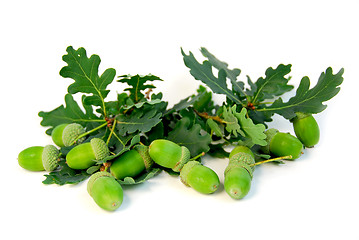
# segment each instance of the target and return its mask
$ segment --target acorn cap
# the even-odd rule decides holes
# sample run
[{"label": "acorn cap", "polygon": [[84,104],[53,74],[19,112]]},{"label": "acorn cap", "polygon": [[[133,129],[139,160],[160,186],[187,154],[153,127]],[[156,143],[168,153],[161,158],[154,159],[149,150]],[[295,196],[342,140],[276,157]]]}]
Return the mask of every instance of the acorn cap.
[{"label": "acorn cap", "polygon": [[254,168],[255,160],[253,154],[248,153],[244,152],[240,152],[234,155],[230,158],[229,162],[240,162],[249,165],[251,167],[252,171],[254,171],[255,167]]},{"label": "acorn cap", "polygon": [[180,172],[180,178],[181,182],[187,186],[190,186],[187,181],[188,175],[194,166],[201,165],[198,161],[193,160],[188,162],[182,167],[182,168]]},{"label": "acorn cap", "polygon": [[101,139],[99,138],[94,138],[90,141],[96,160],[100,161],[102,160],[110,154],[107,144]]},{"label": "acorn cap", "polygon": [[312,114],[305,113],[299,112],[294,113],[296,114],[296,117],[293,118],[289,121],[293,122],[298,120],[303,119],[307,117],[312,116]]},{"label": "acorn cap", "polygon": [[181,146],[181,150],[182,152],[181,157],[174,167],[171,169],[176,172],[180,172],[183,167],[190,159],[190,152],[187,147],[183,146]]},{"label": "acorn cap", "polygon": [[153,163],[154,163],[149,154],[148,147],[149,146],[141,145],[136,145],[134,148],[140,155],[144,162],[144,163],[146,170],[148,170],[152,167]]},{"label": "acorn cap", "polygon": [[85,128],[81,125],[77,123],[70,123],[72,124],[68,124],[64,129],[62,135],[62,139],[64,146],[70,146],[76,143],[82,143],[85,139],[85,137],[81,138],[77,140],[78,136],[84,133],[85,133]]},{"label": "acorn cap", "polygon": [[265,131],[266,137],[267,135],[266,139],[267,145],[262,147],[262,151],[267,154],[270,154],[270,144],[272,139],[279,131],[276,129],[272,128]]},{"label": "acorn cap", "polygon": [[87,190],[90,196],[92,196],[91,194],[91,190],[94,183],[98,178],[103,177],[113,177],[109,172],[105,171],[101,171],[97,172],[91,175],[91,176],[87,184]]},{"label": "acorn cap", "polygon": [[238,152],[233,155],[230,157],[228,165],[225,170],[224,175],[228,174],[229,171],[234,168],[243,168],[247,170],[251,177],[253,177],[253,172],[255,169],[255,165],[254,167],[255,161],[252,151],[244,151],[242,152]]},{"label": "acorn cap", "polygon": [[59,155],[60,155],[59,151],[55,146],[51,145],[46,145],[43,150],[42,155],[42,163],[45,170],[50,172],[54,170],[58,167]]},{"label": "acorn cap", "polygon": [[249,165],[243,162],[235,161],[230,161],[226,168],[224,172],[224,176],[225,176],[233,169],[238,168],[242,168],[246,169],[249,174],[251,177],[252,178],[253,178],[253,174],[254,168]]}]

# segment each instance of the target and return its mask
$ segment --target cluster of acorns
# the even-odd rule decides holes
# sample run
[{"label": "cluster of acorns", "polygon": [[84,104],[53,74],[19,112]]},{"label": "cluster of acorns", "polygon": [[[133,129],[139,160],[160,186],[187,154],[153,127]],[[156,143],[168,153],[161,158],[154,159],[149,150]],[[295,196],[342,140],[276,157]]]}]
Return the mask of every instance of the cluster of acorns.
[{"label": "cluster of acorns", "polygon": [[[148,146],[139,144],[113,160],[109,168],[92,174],[87,184],[88,193],[101,208],[111,211],[116,210],[123,202],[123,189],[118,181],[128,177],[135,177],[144,171],[150,169],[155,164],[179,173],[181,182],[203,194],[209,194],[216,191],[220,183],[218,176],[214,171],[192,158],[187,148],[165,139],[156,139]],[[71,169],[87,169],[110,154],[107,144],[102,139],[93,138],[86,143],[84,137],[85,129],[79,124],[73,123],[71,124],[63,124],[55,127],[52,133],[52,138],[55,144],[60,147],[76,145],[66,154],[66,162]],[[319,127],[312,115],[298,114],[292,123],[297,137],[287,133],[282,133],[275,129],[268,129],[266,132],[268,145],[262,151],[277,156],[287,156],[291,159],[296,159],[302,154],[303,146],[312,148],[319,140]],[[251,186],[251,182],[256,164],[253,152],[247,146],[236,146],[229,155],[229,162],[224,173],[224,187],[229,196],[235,199],[240,199],[247,195]],[[44,147],[36,146],[27,148],[19,153],[18,160],[20,166],[30,171],[52,171],[57,168],[60,155],[58,148],[53,145],[48,145]]]}]

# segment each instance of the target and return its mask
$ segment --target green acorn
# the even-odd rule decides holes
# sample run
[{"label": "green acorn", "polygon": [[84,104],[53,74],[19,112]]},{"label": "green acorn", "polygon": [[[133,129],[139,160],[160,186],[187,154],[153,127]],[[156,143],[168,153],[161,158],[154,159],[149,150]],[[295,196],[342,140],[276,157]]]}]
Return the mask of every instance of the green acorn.
[{"label": "green acorn", "polygon": [[263,152],[267,153],[267,154],[271,153],[279,157],[286,156],[292,156],[292,159],[296,159],[300,157],[302,153],[303,149],[303,145],[299,139],[289,133],[284,133],[280,132],[276,129],[271,128],[273,129],[268,129],[265,133],[267,136],[266,140],[268,144],[264,147],[262,148]]},{"label": "green acorn", "polygon": [[152,167],[153,161],[150,157],[148,151],[148,147],[143,145],[137,145],[131,150],[126,152],[115,159],[112,163],[110,169],[111,174],[117,179],[123,179],[126,177],[135,177],[146,169],[147,171]]},{"label": "green acorn", "polygon": [[107,144],[101,139],[97,138],[93,138],[90,142],[83,143],[79,145],[76,146],[70,150],[66,156],[66,161],[69,167],[73,169],[86,169],[90,167],[95,164],[95,161],[100,161],[102,160],[109,155],[109,150]]},{"label": "green acorn", "polygon": [[185,146],[181,146],[171,141],[163,139],[157,139],[152,142],[149,147],[149,154],[153,161],[159,165],[164,167],[169,168],[176,172],[180,172],[182,168],[190,159],[190,151]]},{"label": "green acorn", "polygon": [[59,151],[55,146],[51,145],[46,145],[45,147],[39,146],[35,146],[27,148],[20,152],[18,156],[18,161],[19,165],[25,169],[32,171],[41,171],[45,170],[47,171],[51,171],[55,170],[58,166],[59,157],[60,155]]},{"label": "green acorn", "polygon": [[197,161],[192,160],[186,163],[183,167],[180,172],[180,178],[182,182],[187,186],[191,187],[197,191],[204,194],[209,194],[214,192],[218,189],[219,183],[219,179],[217,174],[211,169],[201,164]]},{"label": "green acorn", "polygon": [[228,195],[234,199],[241,199],[247,195],[250,190],[252,178],[253,178],[254,164],[255,163],[254,156],[252,152],[248,147],[242,146],[238,146],[232,150],[229,157],[229,163],[225,170],[224,177],[225,175],[224,184],[224,188]]},{"label": "green acorn", "polygon": [[105,171],[101,171],[96,173],[91,176],[88,182],[87,186],[87,190],[89,194],[94,200],[98,206],[105,210],[109,211],[113,211],[119,208],[123,201],[123,190],[119,182],[109,173]]},{"label": "green acorn", "polygon": [[303,144],[304,146],[309,148],[312,147],[318,143],[319,141],[320,136],[320,132],[318,124],[315,119],[311,114],[300,113],[296,113],[297,116],[293,119],[291,121],[293,124],[294,130],[297,137]]},{"label": "green acorn", "polygon": [[53,130],[51,135],[54,143],[59,147],[70,146],[74,144],[78,144],[82,143],[85,139],[85,137],[78,139],[77,139],[81,134],[85,133],[85,128],[81,125],[77,123],[73,123],[69,124],[61,124],[55,127]]}]

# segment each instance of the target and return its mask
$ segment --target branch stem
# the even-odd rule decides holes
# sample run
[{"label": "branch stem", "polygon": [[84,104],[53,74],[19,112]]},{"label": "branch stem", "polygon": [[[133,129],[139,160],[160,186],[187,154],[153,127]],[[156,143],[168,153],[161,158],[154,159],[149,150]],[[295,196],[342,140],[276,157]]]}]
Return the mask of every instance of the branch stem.
[{"label": "branch stem", "polygon": [[189,160],[191,161],[195,160],[205,155],[205,152],[203,152],[194,157]]},{"label": "branch stem", "polygon": [[255,163],[250,165],[251,166],[255,166],[265,163],[266,163],[282,160],[290,160],[294,158],[290,155],[287,156],[284,156],[270,159],[258,162]]},{"label": "branch stem", "polygon": [[111,131],[107,140],[106,143],[108,145],[111,138],[114,132],[114,129],[116,125],[116,121],[117,121],[115,118],[112,126]]}]

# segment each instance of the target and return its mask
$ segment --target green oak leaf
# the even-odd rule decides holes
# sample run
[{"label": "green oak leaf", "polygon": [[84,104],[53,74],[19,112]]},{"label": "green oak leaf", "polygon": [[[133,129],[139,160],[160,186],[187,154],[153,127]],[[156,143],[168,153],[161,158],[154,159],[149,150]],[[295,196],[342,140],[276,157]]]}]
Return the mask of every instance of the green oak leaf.
[{"label": "green oak leaf", "polygon": [[76,184],[85,180],[91,175],[86,172],[86,170],[80,170],[82,171],[72,169],[66,164],[65,160],[61,160],[60,162],[59,160],[59,168],[54,171],[53,171],[48,174],[44,175],[47,178],[42,182],[45,184],[56,184],[60,185],[69,184]]},{"label": "green oak leaf", "polygon": [[185,117],[177,122],[173,130],[168,133],[167,139],[176,143],[180,145],[188,148],[191,154],[191,156],[195,156],[203,152],[209,151],[209,145],[211,142],[211,136],[207,132],[201,133],[201,126],[198,124],[193,124],[190,128],[191,121],[189,118]]},{"label": "green oak leaf", "polygon": [[162,79],[154,75],[148,75],[142,76],[137,74],[133,76],[129,75],[123,75],[118,77],[121,78],[117,81],[119,82],[126,83],[131,87],[124,90],[130,92],[130,96],[134,103],[138,103],[140,101],[144,98],[144,94],[141,91],[148,89],[152,89],[156,87],[155,86],[151,84],[144,84],[148,81],[157,81],[155,80],[163,81]]},{"label": "green oak leaf", "polygon": [[120,135],[124,135],[127,133],[132,134],[130,133],[134,133],[137,131],[142,132],[144,133],[149,131],[161,121],[161,119],[162,113],[158,112],[155,108],[146,112],[141,111],[133,112],[131,115],[121,114],[116,117],[117,123],[116,127],[120,134]]},{"label": "green oak leaf", "polygon": [[[235,116],[237,117],[242,130],[245,134],[245,137],[250,140],[253,144],[256,144],[262,146],[266,146],[267,144],[266,140],[266,136],[264,132],[266,127],[262,124],[254,124],[251,118],[247,117],[247,109],[243,107],[240,113],[234,112]],[[237,108],[233,105],[233,109]]]},{"label": "green oak leaf", "polygon": [[227,76],[230,80],[232,84],[232,89],[237,92],[241,95],[245,96],[244,89],[244,83],[241,81],[237,81],[237,77],[241,74],[241,70],[237,68],[233,69],[229,69],[227,63],[219,60],[205,48],[202,47],[200,50],[203,56],[205,56],[212,65],[214,67],[219,70],[222,69],[225,71]]},{"label": "green oak leaf", "polygon": [[198,94],[196,95],[192,95],[181,100],[177,103],[170,109],[168,109],[165,113],[165,115],[180,111],[189,107],[193,106],[197,104],[198,106],[198,101],[199,101],[204,97],[207,92],[198,92]]},{"label": "green oak leaf", "polygon": [[84,103],[85,96],[82,97],[82,104],[85,110],[84,113],[71,94],[65,94],[65,100],[66,106],[62,105],[57,108],[53,110],[48,112],[40,111],[38,115],[42,118],[41,125],[46,127],[48,126],[52,127],[45,132],[50,136],[54,127],[61,124],[66,123],[78,123],[86,127],[87,125],[100,120],[94,113],[93,115],[93,110],[92,106]]},{"label": "green oak leaf", "polygon": [[324,110],[327,106],[322,103],[327,101],[334,97],[340,90],[340,85],[343,81],[343,77],[344,69],[341,69],[337,74],[333,74],[333,70],[329,66],[326,71],[321,74],[317,83],[313,88],[309,89],[310,85],[310,81],[308,77],[303,77],[296,91],[296,95],[288,100],[288,102],[284,102],[281,98],[277,99],[273,104],[267,107],[261,109],[257,109],[257,111],[276,113],[282,116],[287,119],[291,119],[296,116],[295,112],[301,112],[305,113],[314,114],[318,113]]},{"label": "green oak leaf", "polygon": [[254,124],[251,118],[247,117],[247,109],[242,107],[241,112],[237,113],[237,106],[235,105],[227,109],[225,106],[223,109],[223,119],[226,126],[226,130],[231,133],[232,133],[236,138],[238,134],[246,138],[246,140],[252,143],[248,145],[257,144],[263,146],[267,145],[266,139],[266,135],[264,133],[265,129],[265,125],[261,124]]},{"label": "green oak leaf", "polygon": [[113,81],[116,73],[115,69],[112,68],[106,69],[100,77],[99,74],[100,57],[97,55],[93,55],[89,58],[87,57],[85,48],[80,48],[77,50],[73,49],[70,45],[66,50],[68,54],[63,56],[63,61],[65,61],[68,65],[64,67],[60,70],[60,75],[65,78],[72,78],[75,82],[71,84],[68,88],[68,92],[72,94],[79,93],[77,92],[92,94],[86,97],[85,102],[90,105],[101,106],[105,111],[105,102],[104,100],[108,94],[110,90],[106,90],[107,86]]},{"label": "green oak leaf", "polygon": [[190,72],[193,77],[197,80],[201,81],[205,84],[215,93],[224,94],[230,99],[237,104],[244,105],[240,99],[233,92],[233,91],[228,88],[227,83],[227,73],[225,69],[221,68],[218,72],[218,78],[213,73],[212,68],[213,66],[210,61],[205,61],[201,64],[196,60],[191,51],[187,56],[181,48],[184,62],[187,67],[190,68]]},{"label": "green oak leaf", "polygon": [[122,185],[134,185],[139,184],[145,182],[150,179],[158,175],[162,170],[159,168],[152,168],[152,169],[147,172],[147,171],[140,175],[133,178],[134,177],[126,177],[122,180],[116,180]]},{"label": "green oak leaf", "polygon": [[[267,69],[265,73],[266,77],[265,78],[261,77],[255,83],[256,87],[256,91],[254,93],[252,100],[253,103],[257,103],[267,99],[271,99],[274,97],[279,96],[295,88],[291,85],[288,85],[288,81],[291,79],[285,77],[291,70],[291,65],[285,65],[281,64],[275,69],[271,68],[271,67]],[[252,84],[249,82],[250,86]]]},{"label": "green oak leaf", "polygon": [[230,152],[227,152],[224,148],[225,143],[220,143],[216,144],[210,144],[210,149],[208,153],[210,155],[213,157],[218,158],[229,158]]},{"label": "green oak leaf", "polygon": [[193,102],[193,108],[198,112],[205,112],[209,113],[213,111],[215,108],[214,101],[213,103],[212,96],[212,92],[207,90],[204,86],[200,85],[198,89],[197,90],[197,95],[194,96],[199,96],[198,99]]},{"label": "green oak leaf", "polygon": [[102,164],[108,161],[112,160],[117,157],[124,153],[124,152],[129,151],[132,147],[140,142],[140,135],[138,134],[136,135],[129,135],[124,137],[120,136],[117,136],[116,147],[116,149],[113,154],[106,157],[100,161],[96,161],[97,164]]},{"label": "green oak leaf", "polygon": [[237,137],[239,133],[240,135],[245,136],[245,134],[241,128],[239,121],[235,114],[236,112],[236,106],[235,104],[233,108],[229,107],[228,109],[225,107],[223,107],[223,119],[226,126],[225,128],[228,132],[232,134],[236,137]]}]

